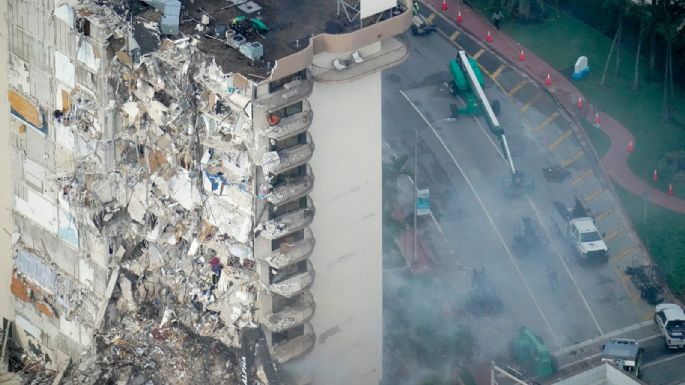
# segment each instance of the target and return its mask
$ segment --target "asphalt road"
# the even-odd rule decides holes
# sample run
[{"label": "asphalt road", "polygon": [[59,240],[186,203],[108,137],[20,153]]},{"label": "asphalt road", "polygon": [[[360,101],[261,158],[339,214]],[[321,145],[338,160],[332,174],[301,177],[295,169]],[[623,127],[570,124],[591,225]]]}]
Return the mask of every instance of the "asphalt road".
[{"label": "asphalt road", "polygon": [[[685,355],[675,355],[660,348],[651,323],[652,308],[641,300],[623,273],[627,252],[615,253],[606,265],[580,266],[576,261],[571,248],[555,226],[555,200],[570,205],[579,194],[591,206],[602,204],[595,212],[621,212],[603,190],[601,176],[587,176],[592,163],[583,142],[569,132],[570,124],[549,100],[527,84],[519,86],[514,96],[508,96],[502,82],[511,83],[510,89],[520,83],[511,69],[500,69],[500,82],[487,81],[485,92],[491,100],[499,100],[501,105],[500,121],[505,129],[516,166],[535,182],[536,190],[525,196],[510,199],[504,196],[502,183],[509,175],[508,167],[483,118],[462,117],[450,119],[450,104],[461,102],[448,93],[447,83],[450,79],[447,65],[457,52],[455,45],[442,35],[435,34],[425,37],[408,37],[412,53],[404,64],[383,73],[383,136],[388,152],[413,155],[414,130],[418,130],[419,141],[417,183],[419,188],[430,188],[435,234],[431,246],[440,269],[433,274],[452,292],[453,303],[436,305],[453,312],[456,322],[467,323],[476,338],[479,359],[507,361],[507,344],[521,326],[529,327],[542,338],[558,359],[562,376],[596,362],[596,352],[604,339],[621,336],[653,337],[644,341],[647,351],[644,381],[656,384],[675,384],[685,379]],[[472,269],[483,266],[503,304],[502,313],[476,317],[470,299]],[[634,241],[620,215],[603,214],[606,222],[599,229],[610,234],[609,249],[634,248],[629,242]],[[513,240],[521,231],[524,216],[540,223],[542,248],[522,249]],[[548,182],[542,171],[549,167],[565,168],[570,176],[558,182]],[[501,65],[493,55],[481,51],[488,73],[495,73]],[[582,185],[594,177],[599,187]],[[404,285],[420,284],[407,278]],[[472,53],[481,50],[470,42]]]}]

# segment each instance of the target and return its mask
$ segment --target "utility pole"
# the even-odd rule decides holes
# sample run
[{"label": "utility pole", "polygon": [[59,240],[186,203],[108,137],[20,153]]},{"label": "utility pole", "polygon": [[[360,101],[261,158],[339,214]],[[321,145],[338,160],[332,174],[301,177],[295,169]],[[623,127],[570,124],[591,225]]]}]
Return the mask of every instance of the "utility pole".
[{"label": "utility pole", "polygon": [[413,206],[414,204],[413,217],[413,263],[417,263],[417,213],[418,191],[417,169],[418,167],[418,129],[414,127],[414,167],[413,171],[414,189],[414,199]]}]

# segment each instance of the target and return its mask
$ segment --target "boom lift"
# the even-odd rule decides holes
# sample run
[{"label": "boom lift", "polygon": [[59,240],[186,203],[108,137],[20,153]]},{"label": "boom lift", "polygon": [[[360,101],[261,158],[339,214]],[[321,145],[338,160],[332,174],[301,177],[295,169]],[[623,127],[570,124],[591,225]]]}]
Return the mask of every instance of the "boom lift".
[{"label": "boom lift", "polygon": [[476,60],[467,56],[465,51],[460,50],[455,59],[450,62],[450,71],[453,78],[449,85],[450,93],[455,96],[462,95],[467,105],[463,108],[458,108],[456,104],[450,105],[453,117],[464,114],[473,115],[483,113],[488,124],[490,130],[499,140],[501,147],[510,169],[511,175],[503,184],[505,196],[515,196],[530,192],[534,189],[533,181],[528,181],[524,178],[524,174],[515,167],[504,132],[497,117],[499,113],[499,103],[496,101],[491,104],[483,91],[484,79],[478,67]]}]

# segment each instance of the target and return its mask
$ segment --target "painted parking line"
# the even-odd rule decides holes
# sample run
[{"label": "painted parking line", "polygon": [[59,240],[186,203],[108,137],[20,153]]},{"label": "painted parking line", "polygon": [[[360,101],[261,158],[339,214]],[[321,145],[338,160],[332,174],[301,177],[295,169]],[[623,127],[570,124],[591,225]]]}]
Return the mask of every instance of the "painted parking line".
[{"label": "painted parking line", "polygon": [[588,204],[604,191],[601,187],[599,189],[587,195],[584,199],[584,203],[587,204]]},{"label": "painted parking line", "polygon": [[449,40],[452,40],[450,41],[455,42],[458,37],[460,34],[460,32],[459,31],[455,31],[450,37],[449,35]]},{"label": "painted parking line", "polygon": [[509,91],[507,93],[508,96],[511,97],[514,95],[519,91],[527,84],[527,80],[525,79],[523,79]]},{"label": "painted parking line", "polygon": [[534,103],[542,96],[542,93],[541,92],[537,92],[520,110],[522,112],[524,112]]},{"label": "painted parking line", "polygon": [[625,231],[623,227],[622,226],[608,234],[604,239],[606,243],[607,242],[608,242],[617,236]]},{"label": "painted parking line", "polygon": [[435,13],[431,13],[426,19],[427,24],[431,24],[435,18],[436,16],[436,14]]},{"label": "painted parking line", "polygon": [[[600,353],[596,353],[591,355],[590,355],[575,361],[569,363],[562,366],[558,367],[558,370],[563,370],[568,368],[590,360],[595,360],[602,355]],[[642,343],[656,338],[661,337],[661,334],[654,334],[637,340],[638,343]],[[644,365],[641,366],[644,368]]]},{"label": "painted parking line", "polygon": [[643,321],[642,322],[627,326],[623,328],[611,331],[589,339],[585,341],[566,347],[557,351],[552,354],[557,357],[566,353],[569,353],[597,343],[600,341],[616,337],[648,326],[652,323]]},{"label": "painted parking line", "polygon": [[596,219],[595,217],[595,222],[599,222],[606,218],[609,214],[613,213],[613,208],[610,208],[597,215]]},{"label": "painted parking line", "polygon": [[541,123],[534,129],[534,132],[538,132],[539,131],[545,127],[551,122],[559,116],[561,114],[557,111],[556,111],[553,113]]},{"label": "painted parking line", "polygon": [[578,150],[571,158],[569,158],[563,162],[562,163],[562,167],[565,168],[569,166],[576,161],[581,158],[583,154],[582,150]]},{"label": "painted parking line", "polygon": [[678,354],[666,356],[665,358],[658,360],[652,361],[642,365],[642,369],[646,368],[666,362],[674,360],[680,358],[685,357],[685,352],[683,352]]},{"label": "painted parking line", "polygon": [[587,170],[579,176],[574,179],[571,183],[572,186],[575,186],[592,174],[592,170]]},{"label": "painted parking line", "polygon": [[475,59],[477,59],[486,51],[484,50],[486,49],[482,48],[473,55],[471,56]]},{"label": "painted parking line", "polygon": [[496,79],[503,71],[503,70],[507,68],[507,66],[503,64],[502,64],[492,73],[491,77],[494,79]]},{"label": "painted parking line", "polygon": [[632,246],[628,246],[630,247],[627,247],[618,253],[614,255],[613,259],[615,260],[619,260],[630,254],[633,251],[634,247]]},{"label": "painted parking line", "polygon": [[548,146],[548,150],[552,151],[557,147],[565,140],[572,135],[573,131],[570,129],[566,130],[561,136]]}]

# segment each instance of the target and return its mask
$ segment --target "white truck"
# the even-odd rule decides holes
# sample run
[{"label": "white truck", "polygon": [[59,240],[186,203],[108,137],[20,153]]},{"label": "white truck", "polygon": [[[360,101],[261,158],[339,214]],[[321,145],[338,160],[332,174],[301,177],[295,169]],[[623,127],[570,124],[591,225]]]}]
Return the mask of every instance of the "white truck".
[{"label": "white truck", "polygon": [[679,305],[670,303],[665,303],[656,305],[654,319],[661,334],[664,336],[666,345],[670,349],[676,349],[685,348],[685,313]]},{"label": "white truck", "polygon": [[573,210],[567,209],[564,205],[559,202],[553,202],[562,219],[562,223],[559,227],[562,233],[569,238],[574,247],[577,260],[580,264],[592,262],[604,263],[608,261],[608,248],[597,228],[592,218],[588,215],[587,211],[577,198]]}]

